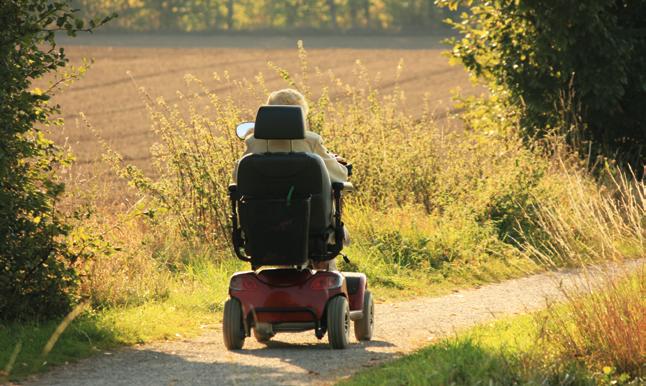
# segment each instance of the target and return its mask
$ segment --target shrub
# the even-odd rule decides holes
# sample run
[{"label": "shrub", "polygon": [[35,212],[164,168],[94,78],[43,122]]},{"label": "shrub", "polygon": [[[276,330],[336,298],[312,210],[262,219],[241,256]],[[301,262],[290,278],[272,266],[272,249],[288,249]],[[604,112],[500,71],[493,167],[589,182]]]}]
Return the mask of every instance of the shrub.
[{"label": "shrub", "polygon": [[[68,165],[70,156],[46,137],[42,127],[60,125],[60,121],[50,121],[49,116],[59,110],[48,103],[50,96],[59,85],[70,81],[75,75],[60,75],[48,90],[31,89],[32,81],[65,65],[67,61],[63,48],[56,50],[55,31],[65,31],[70,35],[83,28],[85,24],[77,18],[67,1],[21,0],[4,1],[0,11],[0,82],[3,86],[0,93],[0,217],[0,319],[12,319],[55,316],[67,310],[76,285],[76,275],[73,265],[78,256],[72,255],[63,239],[69,228],[65,223],[56,206],[64,187],[55,174],[58,167]],[[90,28],[108,20],[98,23],[92,20]]]},{"label": "shrub", "polygon": [[[165,299],[170,293],[171,273],[165,261],[156,255],[161,248],[153,241],[154,233],[142,226],[140,222],[131,218],[121,219],[107,213],[101,213],[104,219],[102,224],[94,220],[86,219],[83,224],[76,227],[70,234],[71,239],[85,239],[84,244],[85,252],[88,256],[81,264],[77,264],[77,270],[80,275],[80,295],[97,308],[101,308],[126,305],[131,306],[139,305],[149,301]],[[105,229],[110,229],[109,234],[99,238],[96,234],[102,234]]]}]

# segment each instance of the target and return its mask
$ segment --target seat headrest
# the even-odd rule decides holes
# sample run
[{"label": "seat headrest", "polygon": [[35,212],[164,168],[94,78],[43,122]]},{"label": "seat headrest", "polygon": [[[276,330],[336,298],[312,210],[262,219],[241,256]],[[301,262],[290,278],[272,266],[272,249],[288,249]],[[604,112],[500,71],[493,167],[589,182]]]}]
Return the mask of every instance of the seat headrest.
[{"label": "seat headrest", "polygon": [[294,105],[264,105],[259,108],[255,122],[254,133],[254,137],[260,139],[304,139],[306,123],[302,108]]}]

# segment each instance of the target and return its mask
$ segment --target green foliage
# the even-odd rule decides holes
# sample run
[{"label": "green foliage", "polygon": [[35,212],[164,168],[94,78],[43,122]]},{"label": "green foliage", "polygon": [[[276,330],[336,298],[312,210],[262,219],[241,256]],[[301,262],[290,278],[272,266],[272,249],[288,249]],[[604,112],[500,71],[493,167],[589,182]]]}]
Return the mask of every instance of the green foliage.
[{"label": "green foliage", "polygon": [[521,114],[521,125],[527,137],[545,136],[557,128],[586,156],[591,149],[593,157],[599,154],[628,163],[640,173],[646,159],[646,110],[642,107],[646,95],[646,40],[645,27],[646,1],[614,1],[610,0],[566,1],[511,1],[501,0],[486,2],[467,0],[438,0],[439,5],[453,9],[463,6],[469,10],[461,14],[460,20],[449,22],[463,37],[451,40],[453,47],[452,55],[463,63],[470,72],[490,85],[493,92],[507,108],[520,110]]},{"label": "green foliage", "polygon": [[[63,49],[56,49],[55,32],[64,31],[71,35],[84,28],[84,22],[76,17],[67,1],[11,0],[3,3],[0,9],[0,82],[3,86],[0,94],[0,225],[0,319],[12,319],[32,317],[48,317],[59,314],[67,309],[76,284],[76,276],[73,266],[77,256],[70,253],[63,239],[69,228],[61,219],[55,204],[65,187],[55,176],[56,168],[69,164],[70,156],[46,137],[41,127],[61,125],[61,121],[50,121],[49,116],[59,110],[48,103],[51,93],[61,84],[70,80],[69,76],[59,77],[48,90],[31,89],[34,80],[65,65],[67,61]],[[90,29],[99,24],[103,22],[90,21]]]},{"label": "green foliage", "polygon": [[433,261],[426,247],[429,240],[423,236],[416,239],[412,239],[404,238],[399,231],[393,230],[393,231],[378,235],[373,241],[374,244],[372,248],[374,252],[380,254],[385,262],[406,269],[413,269],[418,267],[422,261],[427,261],[431,260],[431,265],[435,268],[439,267],[436,261]]}]

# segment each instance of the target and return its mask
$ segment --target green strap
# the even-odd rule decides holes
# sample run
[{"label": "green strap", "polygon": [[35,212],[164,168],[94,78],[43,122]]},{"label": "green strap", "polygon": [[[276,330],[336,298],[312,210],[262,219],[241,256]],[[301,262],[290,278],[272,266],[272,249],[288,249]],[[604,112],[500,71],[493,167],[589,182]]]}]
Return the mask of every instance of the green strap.
[{"label": "green strap", "polygon": [[295,189],[293,185],[292,185],[289,190],[286,201],[286,206],[290,206],[291,205],[291,201],[292,195]]}]

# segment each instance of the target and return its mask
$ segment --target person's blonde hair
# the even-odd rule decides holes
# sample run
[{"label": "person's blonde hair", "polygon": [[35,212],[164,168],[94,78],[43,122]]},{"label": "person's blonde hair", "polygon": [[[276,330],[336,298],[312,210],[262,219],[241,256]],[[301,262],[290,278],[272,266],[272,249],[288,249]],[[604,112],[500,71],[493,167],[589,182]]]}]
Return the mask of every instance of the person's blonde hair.
[{"label": "person's blonde hair", "polygon": [[298,91],[294,89],[289,88],[287,89],[282,89],[271,93],[268,98],[266,104],[271,105],[298,105],[302,107],[304,116],[307,117],[309,107],[307,102],[304,96]]}]

